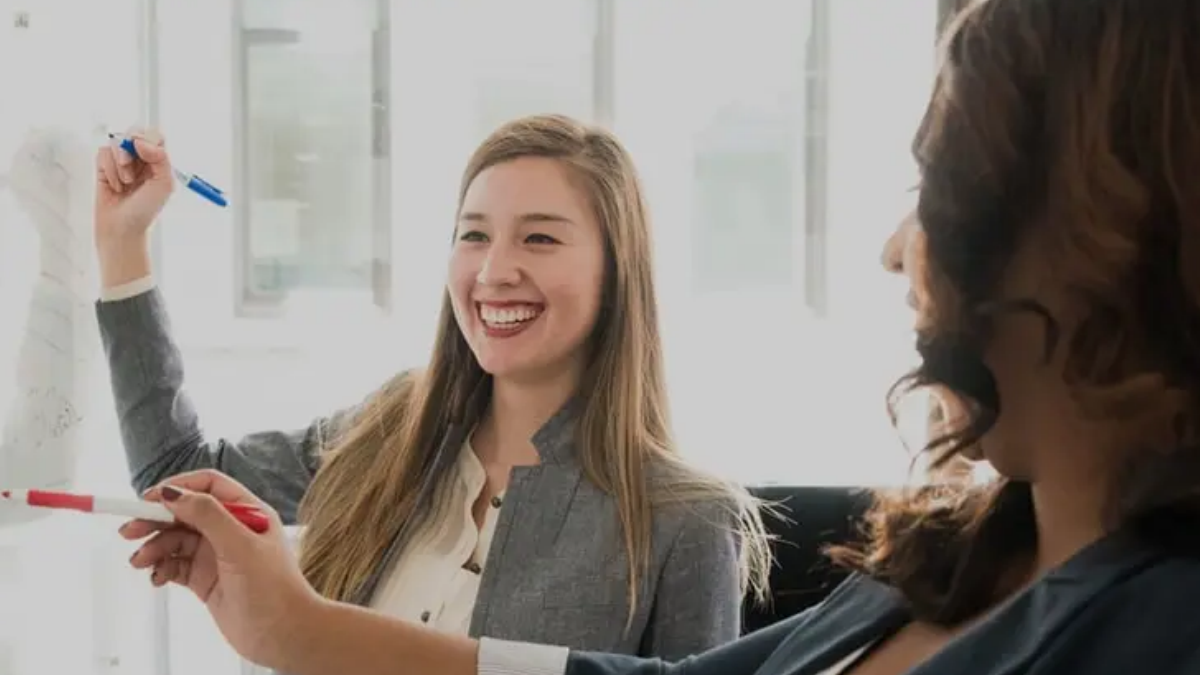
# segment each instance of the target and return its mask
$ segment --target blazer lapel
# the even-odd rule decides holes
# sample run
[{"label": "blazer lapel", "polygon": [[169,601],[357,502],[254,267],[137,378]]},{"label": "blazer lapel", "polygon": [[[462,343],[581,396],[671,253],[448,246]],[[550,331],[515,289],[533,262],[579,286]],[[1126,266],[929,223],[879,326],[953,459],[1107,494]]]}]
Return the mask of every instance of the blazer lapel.
[{"label": "blazer lapel", "polygon": [[[512,469],[508,486],[484,569],[469,632],[473,636],[485,635],[489,619],[496,604],[505,602],[509,595],[508,589],[499,587],[501,582],[511,583],[519,579],[525,570],[508,568],[509,560],[533,561],[546,560],[553,555],[553,547],[566,521],[582,479],[582,472],[575,455],[576,408],[569,402],[535,434],[532,441],[539,453],[541,463],[534,466],[519,466]],[[510,555],[511,551],[536,552],[534,556],[526,554]]]},{"label": "blazer lapel", "polygon": [[528,531],[531,538],[522,542],[542,554],[550,553],[566,522],[583,477],[582,468],[577,455],[577,432],[580,401],[572,399],[544,424],[531,440],[539,453],[541,464],[537,467],[514,474],[522,483],[523,493],[528,496],[522,500],[523,515],[532,526]]}]

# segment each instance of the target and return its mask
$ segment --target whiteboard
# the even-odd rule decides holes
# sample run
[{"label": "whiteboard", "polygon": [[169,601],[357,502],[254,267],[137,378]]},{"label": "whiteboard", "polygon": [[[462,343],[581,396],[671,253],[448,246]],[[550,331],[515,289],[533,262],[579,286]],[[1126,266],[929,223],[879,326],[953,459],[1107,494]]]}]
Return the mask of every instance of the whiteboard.
[{"label": "whiteboard", "polygon": [[[0,484],[9,487],[67,488],[73,481],[80,440],[78,431],[86,413],[91,366],[99,352],[92,300],[95,287],[90,218],[94,182],[89,144],[70,131],[51,129],[32,129],[24,135],[6,166],[0,165],[0,316]],[[44,513],[0,504],[0,526],[37,519]]]}]

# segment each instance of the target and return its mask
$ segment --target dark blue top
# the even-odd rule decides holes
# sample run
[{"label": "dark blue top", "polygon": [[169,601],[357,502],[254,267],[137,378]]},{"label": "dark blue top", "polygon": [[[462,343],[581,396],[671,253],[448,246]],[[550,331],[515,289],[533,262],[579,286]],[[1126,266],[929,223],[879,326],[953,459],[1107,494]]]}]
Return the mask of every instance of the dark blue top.
[{"label": "dark blue top", "polygon": [[[1115,534],[1088,547],[990,613],[925,662],[908,671],[910,675],[1200,675],[1200,560],[1169,556]],[[909,615],[898,592],[864,576],[852,576],[822,603],[806,612],[721,647],[673,664],[656,660],[572,651],[566,675],[818,675],[856,650],[893,633],[909,621]]]}]

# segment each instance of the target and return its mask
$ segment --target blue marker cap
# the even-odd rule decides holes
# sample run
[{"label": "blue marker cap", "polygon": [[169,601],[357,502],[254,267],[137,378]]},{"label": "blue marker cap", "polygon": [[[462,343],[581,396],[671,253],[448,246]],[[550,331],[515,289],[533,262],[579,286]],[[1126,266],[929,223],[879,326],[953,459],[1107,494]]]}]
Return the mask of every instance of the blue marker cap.
[{"label": "blue marker cap", "polygon": [[198,176],[192,175],[186,183],[186,187],[219,206],[223,207],[227,206],[227,201],[222,191],[209,183]]}]

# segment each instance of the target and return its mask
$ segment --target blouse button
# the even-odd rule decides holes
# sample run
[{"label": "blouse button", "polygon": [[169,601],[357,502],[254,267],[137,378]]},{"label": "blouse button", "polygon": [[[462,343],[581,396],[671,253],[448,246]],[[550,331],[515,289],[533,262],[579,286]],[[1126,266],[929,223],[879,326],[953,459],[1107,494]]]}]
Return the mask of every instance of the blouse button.
[{"label": "blouse button", "polygon": [[481,566],[476,562],[472,561],[467,563],[464,567],[467,571],[477,575],[481,573]]},{"label": "blouse button", "polygon": [[420,616],[420,621],[424,623],[428,622],[431,616],[431,612],[427,610],[422,612]]},{"label": "blouse button", "polygon": [[499,509],[503,502],[502,498],[497,495],[491,498],[491,506],[494,508]]}]

